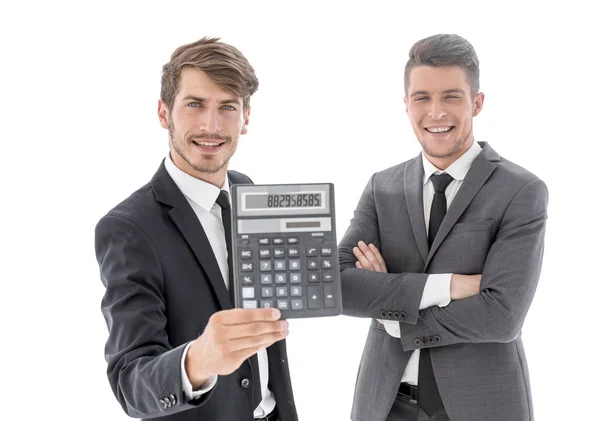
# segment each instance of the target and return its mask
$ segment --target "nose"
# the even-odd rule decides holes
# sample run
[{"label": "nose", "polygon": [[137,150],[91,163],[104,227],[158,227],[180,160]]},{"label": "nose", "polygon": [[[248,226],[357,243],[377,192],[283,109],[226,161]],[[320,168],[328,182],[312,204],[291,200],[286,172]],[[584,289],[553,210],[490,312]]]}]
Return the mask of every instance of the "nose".
[{"label": "nose", "polygon": [[443,118],[447,115],[445,110],[441,102],[435,100],[430,102],[431,105],[428,114],[431,119],[438,120]]},{"label": "nose", "polygon": [[218,108],[213,108],[211,107],[203,112],[199,122],[200,129],[209,133],[219,133],[222,129],[222,118]]}]

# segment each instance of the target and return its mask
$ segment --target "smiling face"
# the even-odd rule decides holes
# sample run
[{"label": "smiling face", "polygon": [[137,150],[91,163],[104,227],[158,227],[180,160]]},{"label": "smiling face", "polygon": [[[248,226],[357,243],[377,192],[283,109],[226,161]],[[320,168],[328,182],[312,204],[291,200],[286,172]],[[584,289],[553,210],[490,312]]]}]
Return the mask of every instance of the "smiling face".
[{"label": "smiling face", "polygon": [[484,93],[472,94],[467,74],[464,69],[458,66],[433,67],[424,65],[415,67],[410,71],[410,79],[405,100],[406,110],[414,132],[421,145],[426,158],[438,168],[443,170],[462,155],[473,143],[472,119],[480,112],[483,106],[484,98]]},{"label": "smiling face", "polygon": [[161,126],[169,131],[170,154],[175,165],[186,173],[215,185],[220,188],[224,182],[229,161],[236,150],[239,136],[246,133],[250,109],[243,110],[243,98],[234,95],[218,86],[203,71],[188,67],[181,70],[178,91],[171,111],[160,99],[158,113]]}]

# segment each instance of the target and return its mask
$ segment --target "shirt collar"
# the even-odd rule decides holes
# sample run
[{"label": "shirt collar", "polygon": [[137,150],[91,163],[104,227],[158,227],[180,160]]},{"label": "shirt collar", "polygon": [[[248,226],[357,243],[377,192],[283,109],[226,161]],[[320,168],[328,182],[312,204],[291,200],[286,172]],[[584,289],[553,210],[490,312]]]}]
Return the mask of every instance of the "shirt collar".
[{"label": "shirt collar", "polygon": [[469,170],[472,163],[481,151],[482,149],[480,145],[474,140],[473,143],[469,149],[455,161],[444,171],[440,170],[425,157],[425,154],[422,154],[424,173],[423,185],[424,183],[424,186],[433,174],[445,172],[451,175],[456,180],[463,180]]},{"label": "shirt collar", "polygon": [[207,211],[211,211],[221,190],[223,190],[229,193],[229,181],[227,175],[224,183],[221,189],[209,183],[192,176],[186,173],[177,167],[172,160],[169,153],[165,160],[165,168],[175,183],[185,196]]}]

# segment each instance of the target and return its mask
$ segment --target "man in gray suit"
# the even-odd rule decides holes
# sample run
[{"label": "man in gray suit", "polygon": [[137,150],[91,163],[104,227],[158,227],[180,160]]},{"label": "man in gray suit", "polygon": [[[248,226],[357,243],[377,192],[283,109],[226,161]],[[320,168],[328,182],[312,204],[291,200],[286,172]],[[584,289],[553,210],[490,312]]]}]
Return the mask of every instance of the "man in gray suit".
[{"label": "man in gray suit", "polygon": [[521,328],[535,292],[541,269],[548,195],[545,183],[528,171],[503,158],[487,143],[474,141],[472,120],[482,109],[485,95],[479,91],[478,59],[471,43],[456,35],[436,35],[417,42],[411,49],[405,71],[405,104],[414,132],[422,147],[422,153],[414,159],[374,174],[366,186],[349,227],[339,246],[344,313],[350,316],[373,318],[357,376],[352,416],[353,421],[443,420],[462,421],[524,421],[534,420],[527,365],[521,337]]}]

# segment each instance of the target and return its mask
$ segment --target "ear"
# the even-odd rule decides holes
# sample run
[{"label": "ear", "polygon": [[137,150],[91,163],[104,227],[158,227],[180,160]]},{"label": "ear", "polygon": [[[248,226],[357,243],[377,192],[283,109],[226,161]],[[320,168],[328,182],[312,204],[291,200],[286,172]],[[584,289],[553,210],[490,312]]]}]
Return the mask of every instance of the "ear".
[{"label": "ear", "polygon": [[483,92],[479,92],[475,97],[474,102],[473,117],[477,116],[481,111],[483,107],[485,96]]},{"label": "ear", "polygon": [[248,131],[247,126],[249,123],[249,119],[251,108],[249,106],[247,110],[243,112],[243,124],[241,132],[242,135],[245,135]]},{"label": "ear", "polygon": [[163,99],[159,99],[158,104],[158,112],[157,112],[160,123],[162,128],[167,129],[169,124],[169,112],[167,107],[162,100]]}]

